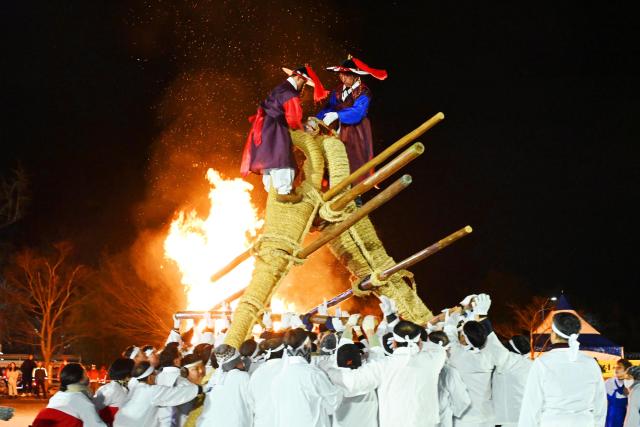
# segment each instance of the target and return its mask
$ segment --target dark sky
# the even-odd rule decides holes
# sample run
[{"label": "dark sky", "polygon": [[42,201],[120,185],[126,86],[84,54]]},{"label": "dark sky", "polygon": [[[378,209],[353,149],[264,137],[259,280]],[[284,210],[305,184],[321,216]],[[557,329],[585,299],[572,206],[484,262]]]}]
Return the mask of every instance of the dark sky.
[{"label": "dark sky", "polygon": [[[588,312],[601,329],[633,350],[640,350],[640,322],[633,298],[640,277],[636,257],[638,183],[638,132],[633,119],[638,117],[638,33],[633,11],[599,3],[597,7],[568,2],[498,4],[494,2],[391,2],[372,8],[370,2],[186,2],[183,8],[158,1],[72,1],[64,2],[4,2],[1,8],[3,40],[1,154],[2,175],[20,163],[30,176],[33,202],[26,218],[1,236],[19,245],[42,245],[57,239],[72,239],[88,263],[95,263],[103,250],[118,251],[132,244],[140,227],[165,225],[179,201],[172,197],[151,215],[147,208],[159,167],[158,152],[173,148],[165,130],[174,123],[166,96],[184,93],[174,84],[202,70],[232,78],[228,87],[200,85],[199,90],[212,92],[218,104],[208,110],[203,122],[222,117],[228,130],[218,139],[205,136],[190,153],[203,153],[203,164],[224,160],[224,169],[231,175],[244,140],[245,121],[259,99],[280,78],[278,68],[309,60],[317,68],[341,61],[348,52],[390,72],[387,82],[370,82],[375,97],[370,111],[378,151],[440,110],[447,119],[422,138],[428,150],[409,170],[415,179],[411,189],[373,216],[381,235],[395,258],[402,258],[468,223],[474,227],[475,234],[415,269],[427,304],[437,307],[454,304],[469,291],[489,289],[501,303],[527,295],[556,295],[563,289],[572,303]],[[182,173],[169,173],[169,180],[179,189]],[[333,76],[323,71],[320,75],[330,87]],[[244,94],[234,101],[228,95],[237,89]]]}]

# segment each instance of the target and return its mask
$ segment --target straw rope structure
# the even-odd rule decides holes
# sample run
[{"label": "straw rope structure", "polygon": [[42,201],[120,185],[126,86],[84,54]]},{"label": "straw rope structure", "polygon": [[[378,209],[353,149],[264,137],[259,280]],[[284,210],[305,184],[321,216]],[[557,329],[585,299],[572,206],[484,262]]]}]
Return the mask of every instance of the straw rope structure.
[{"label": "straw rope structure", "polygon": [[[302,201],[294,204],[278,202],[272,188],[268,198],[263,233],[252,249],[256,261],[251,282],[245,291],[235,311],[231,327],[225,339],[225,343],[238,347],[251,333],[253,326],[260,317],[281,283],[293,266],[301,264],[305,261],[297,257],[301,244],[311,229],[317,217],[329,223],[340,222],[357,209],[355,203],[351,201],[343,211],[332,211],[328,205],[345,191],[325,203],[320,194],[321,185],[326,172],[331,186],[349,176],[349,163],[343,142],[332,136],[312,136],[301,131],[291,131],[293,145],[302,151],[306,158],[303,166],[304,180],[296,191],[303,196]],[[425,324],[433,315],[417,295],[412,273],[403,269],[384,281],[377,281],[377,273],[395,264],[394,260],[387,254],[370,220],[366,217],[328,244],[331,251],[355,277],[352,283],[355,294],[361,296],[366,293],[357,289],[357,282],[372,274],[375,293],[385,295],[395,300],[402,317],[420,324]]]}]

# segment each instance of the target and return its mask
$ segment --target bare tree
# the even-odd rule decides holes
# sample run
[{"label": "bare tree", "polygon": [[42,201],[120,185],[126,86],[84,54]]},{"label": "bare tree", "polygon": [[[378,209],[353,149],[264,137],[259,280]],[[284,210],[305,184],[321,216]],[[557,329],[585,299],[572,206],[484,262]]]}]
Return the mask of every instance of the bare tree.
[{"label": "bare tree", "polygon": [[29,200],[28,193],[28,180],[26,174],[22,168],[18,166],[12,173],[10,177],[0,179],[0,229],[8,226],[16,222],[23,217],[27,205]]},{"label": "bare tree", "polygon": [[45,365],[49,366],[54,355],[79,337],[78,333],[74,333],[65,324],[74,309],[85,302],[86,296],[80,295],[78,285],[86,276],[87,270],[81,265],[73,264],[69,259],[71,246],[67,241],[53,245],[57,252],[52,255],[43,255],[37,254],[30,250],[26,250],[16,255],[14,268],[9,273],[8,277],[15,290],[15,301],[23,310],[30,322],[31,329],[35,334]]},{"label": "bare tree", "polygon": [[103,259],[98,280],[98,298],[103,302],[99,324],[100,332],[111,337],[121,337],[126,338],[128,344],[150,344],[159,345],[163,344],[172,325],[171,321],[173,313],[179,309],[181,300],[174,290],[161,285],[154,286],[140,279],[125,260],[116,257]]},{"label": "bare tree", "polygon": [[534,345],[534,334],[537,328],[543,323],[545,316],[552,308],[550,304],[551,300],[550,298],[535,296],[528,304],[522,305],[517,305],[509,304],[509,306],[513,312],[513,325],[522,331],[528,331],[531,349],[531,358],[533,358],[535,350]]}]

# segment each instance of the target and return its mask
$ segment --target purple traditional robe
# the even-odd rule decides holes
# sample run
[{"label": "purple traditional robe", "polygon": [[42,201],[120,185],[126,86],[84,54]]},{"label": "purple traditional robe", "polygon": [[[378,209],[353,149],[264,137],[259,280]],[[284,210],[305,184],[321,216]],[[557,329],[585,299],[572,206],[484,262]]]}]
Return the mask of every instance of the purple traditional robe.
[{"label": "purple traditional robe", "polygon": [[252,126],[248,136],[243,155],[241,170],[244,177],[250,172],[262,175],[264,170],[269,169],[296,168],[292,150],[292,142],[288,129],[302,129],[302,110],[299,96],[300,92],[286,79],[282,84],[276,87],[260,105],[256,115],[250,118]]}]

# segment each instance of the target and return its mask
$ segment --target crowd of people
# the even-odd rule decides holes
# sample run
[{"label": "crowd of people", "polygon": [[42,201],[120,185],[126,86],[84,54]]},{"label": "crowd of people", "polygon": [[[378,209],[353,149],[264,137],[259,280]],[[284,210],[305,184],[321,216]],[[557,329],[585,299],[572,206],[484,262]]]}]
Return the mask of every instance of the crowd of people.
[{"label": "crowd of people", "polygon": [[35,361],[32,354],[27,359],[23,361],[19,368],[15,362],[10,362],[7,367],[1,370],[0,377],[6,384],[8,398],[16,398],[20,396],[32,396],[45,399],[48,397],[48,391],[47,382],[49,379],[49,374],[42,361]]},{"label": "crowd of people", "polygon": [[[32,397],[44,399],[48,398],[51,376],[44,364],[44,362],[35,360],[33,355],[29,355],[27,359],[23,361],[19,368],[15,362],[11,362],[4,368],[0,369],[0,380],[4,381],[7,395],[9,399],[16,399],[20,397]],[[94,393],[99,386],[107,382],[108,374],[106,367],[102,366],[99,370],[94,364],[86,367],[87,373],[90,380],[90,388]],[[67,363],[65,360],[57,369],[62,369]],[[59,378],[55,377],[54,380]]]},{"label": "crowd of people", "polygon": [[570,313],[560,312],[553,317],[550,350],[531,361],[528,337],[515,336],[504,342],[494,334],[488,315],[492,303],[488,294],[472,295],[424,326],[400,318],[393,301],[381,296],[382,322],[371,316],[327,317],[326,324],[313,327],[296,315],[284,316],[282,328],[275,331],[268,311],[262,318],[263,331],[236,348],[224,343],[227,328],[215,331],[215,321],[209,315],[199,341],[191,344],[179,332],[179,320],[161,351],[151,346],[130,346],[109,368],[110,381],[91,393],[89,375],[80,364],[67,364],[60,374],[61,387],[33,423],[33,427],[78,425],[127,427],[156,426],[294,427],[403,426],[479,427],[500,426],[540,427],[640,427],[640,368],[621,359],[614,378],[604,381],[596,360],[579,351],[580,318]]},{"label": "crowd of people", "polygon": [[[235,347],[225,343],[226,327],[217,329],[210,313],[206,319],[206,328],[197,340],[182,338],[177,320],[162,350],[151,345],[128,347],[109,369],[110,382],[92,391],[90,375],[79,364],[68,364],[60,374],[61,387],[33,422],[33,427],[76,426],[161,427],[302,427],[402,426],[415,427],[640,427],[640,369],[621,359],[615,380],[604,382],[597,361],[579,351],[580,318],[570,313],[560,312],[554,316],[550,335],[551,349],[532,361],[528,338],[516,335],[503,343],[494,332],[488,316],[492,301],[487,294],[471,295],[424,326],[400,317],[393,301],[381,295],[382,322],[371,316],[329,316],[326,306],[319,311],[326,321],[323,325],[309,325],[308,318],[290,314],[283,316],[281,328],[275,331],[268,311],[261,320],[264,331]],[[254,117],[243,154],[241,173],[262,175],[266,191],[273,190],[279,202],[296,203],[303,198],[293,187],[296,169],[289,130],[303,129],[310,133],[328,132],[344,142],[351,172],[360,169],[373,155],[370,120],[366,117],[372,94],[361,78],[368,75],[384,81],[387,71],[373,68],[351,56],[340,65],[327,68],[338,73],[340,84],[332,92],[326,91],[310,65],[291,70],[284,69],[288,76],[260,105]],[[304,125],[300,96],[305,84],[314,88],[314,101],[328,99],[324,107]]]}]

